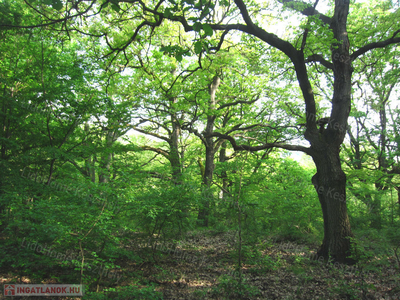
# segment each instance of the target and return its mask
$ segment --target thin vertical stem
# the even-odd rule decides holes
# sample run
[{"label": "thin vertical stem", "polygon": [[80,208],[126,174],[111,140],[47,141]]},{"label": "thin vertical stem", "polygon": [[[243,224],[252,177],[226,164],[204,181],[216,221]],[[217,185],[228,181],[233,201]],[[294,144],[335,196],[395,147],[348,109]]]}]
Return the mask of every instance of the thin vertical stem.
[{"label": "thin vertical stem", "polygon": [[242,262],[241,258],[242,248],[242,239],[241,230],[242,232],[241,220],[242,212],[239,200],[240,200],[242,186],[243,174],[244,163],[247,161],[248,153],[249,152],[246,152],[241,169],[237,196],[236,201],[236,205],[238,209],[238,225],[239,229],[238,236],[239,234],[238,253],[238,264],[239,282],[239,286],[241,286],[242,282],[242,273],[241,266]]}]

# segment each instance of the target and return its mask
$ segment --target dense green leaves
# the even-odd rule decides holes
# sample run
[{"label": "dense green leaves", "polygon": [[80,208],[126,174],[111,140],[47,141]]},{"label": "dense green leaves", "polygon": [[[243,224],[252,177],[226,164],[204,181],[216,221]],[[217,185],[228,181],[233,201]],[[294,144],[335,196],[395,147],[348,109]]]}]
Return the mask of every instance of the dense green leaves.
[{"label": "dense green leaves", "polygon": [[[83,281],[94,290],[100,285],[114,285],[112,281],[90,271],[101,265],[116,275],[120,270],[119,258],[141,264],[146,260],[125,246],[145,239],[154,250],[161,241],[174,243],[189,230],[196,230],[198,211],[207,210],[210,228],[243,232],[247,243],[272,234],[291,240],[322,240],[324,222],[317,193],[311,182],[316,169],[305,166],[306,156],[289,158],[289,154],[264,145],[304,151],[310,144],[304,138],[310,116],[304,112],[304,89],[298,85],[299,62],[304,62],[315,106],[314,121],[330,116],[334,92],[333,63],[337,63],[331,51],[339,48],[330,25],[318,16],[304,16],[281,32],[252,36],[246,33],[256,26],[263,26],[270,31],[275,8],[249,1],[245,3],[254,23],[240,28],[241,16],[230,1],[213,2],[200,0],[135,3],[114,1],[34,1],[28,6],[18,1],[0,2],[0,124],[0,239],[3,240],[1,266],[28,276],[34,274],[39,278],[52,273],[50,267],[56,266],[69,271],[59,281]],[[399,172],[400,112],[394,105],[398,98],[399,52],[398,45],[371,50],[352,62],[354,69],[353,99],[346,141],[334,149],[342,148],[341,157],[347,173],[347,203],[355,229],[378,225],[385,229],[399,222],[400,208],[395,200],[400,188]],[[351,50],[391,36],[399,9],[392,2],[354,3],[349,17],[349,33]],[[70,251],[78,254],[71,263],[25,249],[12,256],[24,239],[44,245],[49,244],[60,253]],[[275,20],[285,19],[296,10],[309,7],[303,3],[284,5]],[[270,44],[290,41],[294,47],[285,52]],[[317,123],[318,142],[324,141],[325,124]],[[24,25],[37,21],[37,26],[12,30],[13,26]],[[159,297],[151,288],[142,290],[144,294]],[[217,80],[221,81],[213,95],[211,89]],[[39,19],[52,23],[43,27]],[[292,51],[296,52],[297,57],[286,57]],[[212,164],[205,166],[211,155]],[[158,257],[152,252],[153,263]]]}]

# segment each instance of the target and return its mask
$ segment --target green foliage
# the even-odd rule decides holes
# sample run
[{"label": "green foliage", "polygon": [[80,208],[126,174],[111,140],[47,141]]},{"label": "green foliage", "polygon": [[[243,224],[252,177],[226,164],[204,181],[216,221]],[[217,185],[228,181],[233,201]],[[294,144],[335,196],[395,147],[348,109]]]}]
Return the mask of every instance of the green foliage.
[{"label": "green foliage", "polygon": [[175,237],[181,235],[191,227],[190,222],[190,216],[188,213],[190,206],[192,203],[193,192],[190,186],[179,185],[177,186],[153,186],[151,191],[144,193],[140,196],[137,196],[135,200],[132,204],[133,212],[133,216],[136,224],[146,231],[150,236],[162,233],[165,238]]},{"label": "green foliage", "polygon": [[259,295],[259,291],[257,288],[247,284],[244,278],[241,283],[238,278],[227,275],[223,275],[218,279],[218,283],[212,290],[212,294],[221,297],[221,299],[233,299],[231,298],[240,299],[246,299],[249,297],[255,297]]},{"label": "green foliage", "polygon": [[[243,191],[245,199],[250,202],[256,203],[255,207],[248,205],[247,211],[255,213],[249,217],[249,220],[259,219],[263,228],[273,232],[277,231],[287,239],[296,239],[303,235],[309,234],[320,235],[322,228],[322,219],[318,202],[311,180],[312,173],[302,168],[294,161],[287,159],[281,163],[270,161],[267,168],[260,170],[260,173],[253,176],[252,181]],[[283,213],[287,211],[296,211],[295,215]]]}]

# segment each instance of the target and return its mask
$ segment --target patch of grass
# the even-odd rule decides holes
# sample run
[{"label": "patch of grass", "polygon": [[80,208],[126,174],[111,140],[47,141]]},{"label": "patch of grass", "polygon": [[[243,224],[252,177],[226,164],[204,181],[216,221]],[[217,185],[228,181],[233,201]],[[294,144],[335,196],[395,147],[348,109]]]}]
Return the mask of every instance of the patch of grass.
[{"label": "patch of grass", "polygon": [[280,258],[274,258],[267,255],[263,257],[262,257],[257,261],[254,263],[254,267],[250,269],[250,272],[258,274],[267,273],[272,271],[276,271],[278,269],[282,266]]},{"label": "patch of grass", "polygon": [[212,294],[216,296],[223,297],[220,299],[241,299],[258,296],[260,293],[258,289],[246,283],[245,279],[242,279],[242,282],[239,282],[238,278],[232,276],[226,275],[222,275],[218,280],[219,283],[212,290]]}]

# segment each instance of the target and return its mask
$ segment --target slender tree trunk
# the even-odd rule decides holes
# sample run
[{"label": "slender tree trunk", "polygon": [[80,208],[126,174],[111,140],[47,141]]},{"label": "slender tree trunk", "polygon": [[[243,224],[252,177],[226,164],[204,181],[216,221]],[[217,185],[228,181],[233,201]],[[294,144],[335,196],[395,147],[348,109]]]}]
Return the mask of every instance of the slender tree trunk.
[{"label": "slender tree trunk", "polygon": [[[5,140],[6,135],[5,131],[6,125],[6,118],[7,114],[6,113],[5,102],[6,96],[5,98],[6,86],[4,86],[4,94],[2,106],[2,111],[3,119],[2,117],[1,136],[2,138],[0,150],[1,160],[5,162],[6,156],[6,149]],[[0,198],[2,193],[2,187],[4,179],[3,178],[3,174],[5,167],[4,167],[2,162],[0,162],[0,169],[1,167],[0,174]],[[1,220],[2,214],[5,208],[4,204],[0,202],[0,216],[0,220]],[[0,201],[3,201],[1,200],[2,198],[1,197]]]},{"label": "slender tree trunk", "polygon": [[[181,182],[181,177],[182,173],[181,166],[181,162],[179,150],[179,139],[181,135],[181,130],[180,123],[178,119],[175,114],[171,114],[172,132],[170,138],[170,144],[169,142],[170,149],[169,160],[171,165],[173,182],[176,184],[180,184]],[[172,103],[176,102],[176,97],[171,100]]]},{"label": "slender tree trunk", "polygon": [[[91,154],[89,154],[88,157],[85,162],[85,175],[89,177],[94,184],[96,180],[95,173],[94,162]],[[90,128],[89,124],[87,123],[85,123],[85,127],[84,128],[87,135],[89,134]],[[85,143],[85,146],[89,146],[88,143]]]},{"label": "slender tree trunk", "polygon": [[370,213],[371,217],[371,227],[377,229],[381,229],[382,227],[381,205],[381,200],[383,189],[383,187],[379,185],[375,184],[378,193],[375,195],[368,207],[368,212]]},{"label": "slender tree trunk", "polygon": [[207,118],[207,123],[206,128],[204,132],[206,153],[205,170],[203,178],[204,191],[203,196],[203,207],[200,208],[198,216],[198,223],[203,226],[208,227],[209,219],[210,203],[213,199],[213,195],[211,190],[211,186],[213,177],[214,165],[214,153],[215,155],[214,139],[212,135],[214,130],[214,122],[217,116],[213,114],[216,104],[215,95],[220,83],[220,78],[217,76],[215,76],[211,85],[210,86],[210,114]]},{"label": "slender tree trunk", "polygon": [[[206,147],[206,159],[204,168],[203,181],[202,183],[203,185],[202,199],[203,207],[200,208],[198,215],[198,221],[199,225],[203,226],[208,227],[209,221],[209,217],[210,203],[213,199],[213,195],[211,189],[211,185],[213,177],[214,165],[214,153],[215,155],[214,146],[214,142],[212,137],[210,137],[205,139],[207,144]],[[212,125],[212,126],[207,126],[206,132],[212,134],[213,128],[213,121],[210,122],[211,118],[209,118],[208,125]]]},{"label": "slender tree trunk", "polygon": [[203,205],[200,209],[198,215],[198,224],[202,226],[208,227],[209,223],[210,204],[213,200],[213,194],[211,190],[211,186],[213,174],[214,165],[213,160],[214,153],[213,149],[208,149],[208,152],[206,149],[206,157],[205,170],[203,179],[202,200]]},{"label": "slender tree trunk", "polygon": [[1,196],[0,205],[0,221],[1,219],[1,215],[5,212],[6,208],[6,204],[1,202],[5,200],[2,197],[3,191],[2,189],[4,184],[5,178],[5,173],[3,173],[6,169],[2,162],[6,162],[8,160],[7,153],[10,150],[7,148],[6,141],[11,137],[10,130],[11,122],[12,108],[10,108],[8,100],[14,98],[14,93],[13,88],[10,88],[11,94],[12,95],[8,95],[6,83],[4,86],[2,104],[2,109],[1,113],[3,118],[2,117],[1,131],[0,135],[1,139],[1,147],[0,154],[1,158],[0,167],[0,198]]},{"label": "slender tree trunk", "polygon": [[108,131],[106,134],[106,151],[110,151],[109,152],[104,154],[102,157],[100,164],[99,177],[99,183],[105,183],[109,182],[110,176],[110,171],[112,160],[113,154],[110,150],[115,140],[114,135],[112,131]]},{"label": "slender tree trunk", "polygon": [[[386,99],[380,99],[381,101],[379,110],[380,120],[380,124],[381,130],[379,140],[379,155],[378,159],[379,169],[386,173],[387,173],[387,169],[388,165],[386,156],[387,142],[386,132],[387,128],[386,103],[389,97],[391,89],[387,95]],[[375,186],[378,192],[373,201],[370,207],[370,211],[372,216],[372,221],[371,226],[372,228],[381,229],[382,222],[381,217],[381,196],[382,192],[385,188],[381,181],[378,180],[375,184]]]},{"label": "slender tree trunk", "polygon": [[[222,186],[223,190],[221,192],[221,200],[225,200],[228,187],[228,178],[226,170],[222,170],[221,174],[222,180]],[[221,148],[219,152],[219,162],[223,163],[223,162],[227,161],[226,152],[226,142],[224,142],[221,146]]]},{"label": "slender tree trunk", "polygon": [[397,201],[398,207],[398,213],[400,217],[400,186],[396,186],[393,188],[395,188],[397,192],[398,202]]},{"label": "slender tree trunk", "polygon": [[398,210],[399,208],[399,217],[400,215],[400,186],[398,186],[397,189],[397,204],[399,205]]}]

